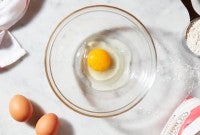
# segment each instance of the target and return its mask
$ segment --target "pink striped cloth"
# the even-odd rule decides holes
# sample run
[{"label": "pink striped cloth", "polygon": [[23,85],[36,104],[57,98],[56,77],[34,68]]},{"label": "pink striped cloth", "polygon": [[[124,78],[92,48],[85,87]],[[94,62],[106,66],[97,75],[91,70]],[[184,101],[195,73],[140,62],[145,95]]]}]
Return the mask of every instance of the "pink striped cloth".
[{"label": "pink striped cloth", "polygon": [[166,125],[161,134],[162,135],[199,135],[200,133],[200,99],[197,98],[187,97],[178,107],[172,115]]},{"label": "pink striped cloth", "polygon": [[26,11],[28,7],[30,0],[0,0],[0,68],[3,68],[10,65],[18,60],[26,54],[26,52],[20,45],[11,33],[8,31],[10,27],[14,25],[16,23],[22,18]]}]

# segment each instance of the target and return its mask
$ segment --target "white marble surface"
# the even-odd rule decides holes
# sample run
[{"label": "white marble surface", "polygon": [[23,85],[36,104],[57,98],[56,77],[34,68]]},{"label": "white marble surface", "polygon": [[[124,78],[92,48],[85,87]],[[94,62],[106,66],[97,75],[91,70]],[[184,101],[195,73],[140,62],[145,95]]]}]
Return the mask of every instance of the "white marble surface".
[{"label": "white marble surface", "polygon": [[[0,125],[0,135],[35,135],[34,125],[34,121],[27,123],[18,123],[11,118],[8,111],[8,106],[10,98],[16,94],[21,94],[27,97],[33,102],[36,114],[34,116],[34,120],[44,113],[53,112],[60,116],[61,124],[59,135],[159,135],[162,129],[173,110],[186,95],[187,93],[200,98],[200,59],[191,54],[182,43],[182,39],[185,29],[189,22],[189,17],[185,8],[179,0],[130,0],[98,0],[98,2],[93,0],[84,1],[78,0],[31,0],[30,6],[24,18],[14,26],[10,30],[29,54],[16,64],[6,69],[0,69]],[[147,27],[150,31],[155,42],[158,55],[158,67],[156,80],[152,88],[143,101],[130,111],[122,115],[116,117],[105,119],[97,119],[83,116],[74,112],[62,104],[53,93],[49,85],[45,74],[44,63],[44,58],[45,48],[51,33],[61,19],[73,11],[85,6],[96,4],[106,4],[119,7],[130,12],[140,19]],[[193,0],[193,4],[200,14],[200,0]]]}]

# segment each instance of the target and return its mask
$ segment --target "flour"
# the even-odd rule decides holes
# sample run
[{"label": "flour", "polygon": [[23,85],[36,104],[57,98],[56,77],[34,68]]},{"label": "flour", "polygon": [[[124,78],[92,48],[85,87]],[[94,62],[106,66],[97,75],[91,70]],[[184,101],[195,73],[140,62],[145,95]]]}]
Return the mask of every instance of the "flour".
[{"label": "flour", "polygon": [[186,39],[187,45],[190,50],[195,54],[198,56],[200,56],[200,18],[198,19],[193,22],[192,23],[187,32]]}]

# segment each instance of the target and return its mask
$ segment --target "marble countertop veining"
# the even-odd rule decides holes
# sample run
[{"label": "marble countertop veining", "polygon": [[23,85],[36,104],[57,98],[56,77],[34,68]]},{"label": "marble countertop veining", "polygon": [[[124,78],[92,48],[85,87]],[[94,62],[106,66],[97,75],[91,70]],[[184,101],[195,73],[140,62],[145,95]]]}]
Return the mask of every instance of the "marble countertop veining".
[{"label": "marble countertop veining", "polygon": [[[168,118],[174,109],[189,92],[194,96],[200,97],[200,59],[191,54],[184,46],[183,37],[184,32],[189,22],[189,17],[186,10],[180,0],[142,0],[100,0],[96,1],[64,0],[31,0],[30,6],[24,17],[14,26],[10,30],[21,44],[27,50],[28,55],[12,66],[5,69],[0,70],[0,126],[0,135],[35,135],[34,125],[38,117],[45,113],[52,112],[56,113],[59,117],[61,121],[61,125],[59,135],[146,135],[150,133],[152,135],[159,135]],[[80,115],[71,110],[61,103],[59,99],[53,93],[49,85],[45,74],[44,61],[45,48],[52,32],[61,19],[73,11],[85,6],[103,4],[119,7],[133,14],[142,21],[149,30],[155,42],[158,58],[158,67],[156,80],[152,88],[147,95],[144,100],[133,109],[124,114],[112,118],[100,119],[92,118]],[[8,111],[8,106],[10,98],[16,94],[21,94],[30,99],[33,103],[36,114],[34,119],[27,123],[18,123],[11,118]],[[200,13],[200,0],[193,0],[193,4],[195,8]]]}]

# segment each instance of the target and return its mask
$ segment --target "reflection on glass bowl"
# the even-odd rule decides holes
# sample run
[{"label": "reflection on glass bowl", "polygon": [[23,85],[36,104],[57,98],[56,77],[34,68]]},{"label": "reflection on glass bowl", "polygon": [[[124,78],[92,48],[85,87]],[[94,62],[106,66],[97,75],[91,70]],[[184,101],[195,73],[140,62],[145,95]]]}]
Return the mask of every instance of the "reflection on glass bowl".
[{"label": "reflection on glass bowl", "polygon": [[[149,33],[143,24],[135,17],[131,14],[121,9],[114,7],[102,5],[98,5],[96,6],[91,6],[83,8],[74,12],[62,20],[56,28],[51,36],[46,49],[45,66],[47,77],[54,92],[63,103],[75,111],[88,116],[97,117],[107,117],[117,115],[127,111],[133,107],[142,100],[154,82],[157,60],[155,47],[152,39]],[[101,49],[107,51],[111,59],[111,66],[105,71],[95,71],[89,66],[87,60],[89,52],[95,49]]]}]

